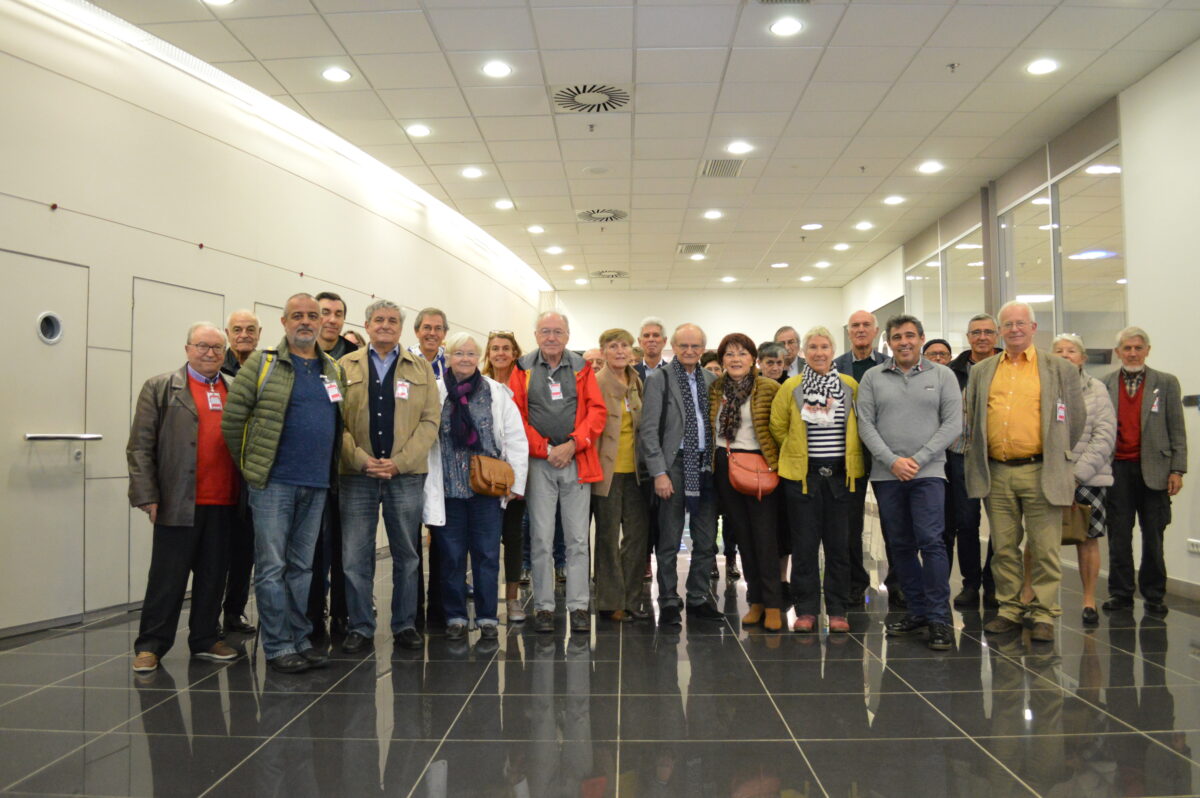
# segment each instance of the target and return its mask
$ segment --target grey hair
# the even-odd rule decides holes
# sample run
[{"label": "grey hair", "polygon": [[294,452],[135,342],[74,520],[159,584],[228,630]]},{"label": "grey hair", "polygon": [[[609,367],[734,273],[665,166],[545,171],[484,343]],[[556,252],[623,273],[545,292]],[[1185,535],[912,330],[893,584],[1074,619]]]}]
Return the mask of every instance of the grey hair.
[{"label": "grey hair", "polygon": [[480,355],[482,355],[482,348],[477,338],[469,332],[463,331],[459,331],[447,337],[443,344],[444,351],[448,355],[469,342],[473,344]]},{"label": "grey hair", "polygon": [[227,318],[226,326],[227,330],[231,326],[233,317],[235,316],[244,314],[249,316],[253,319],[256,326],[261,327],[261,323],[257,315],[249,309],[238,309],[230,313]]},{"label": "grey hair", "polygon": [[702,340],[701,346],[706,348],[707,342],[707,336],[703,329],[697,324],[686,322],[676,327],[670,337],[670,343],[673,350],[676,345],[676,340],[679,333],[686,328],[693,328],[700,333]]},{"label": "grey hair", "polygon": [[991,322],[993,326],[998,326],[998,322],[996,318],[986,313],[980,313],[975,315],[968,320],[968,327],[972,324],[979,321],[987,321]]},{"label": "grey hair", "polygon": [[449,322],[446,313],[441,309],[434,307],[427,307],[420,310],[414,324],[414,332],[419,332],[421,324],[426,316],[440,316],[443,322],[443,327],[449,328]]},{"label": "grey hair", "polygon": [[834,351],[836,351],[836,343],[831,331],[825,326],[818,325],[809,329],[804,335],[802,341],[802,351],[807,348],[808,341],[815,337],[825,337],[830,343]]},{"label": "grey hair", "polygon": [[778,358],[783,359],[786,355],[786,348],[783,344],[771,341],[758,346],[758,357],[759,361],[769,358]]},{"label": "grey hair", "polygon": [[386,299],[378,299],[366,306],[364,323],[369,323],[376,312],[380,310],[395,310],[399,315],[399,321],[401,326],[404,324],[405,316],[403,309],[395,303]]},{"label": "grey hair", "polygon": [[1083,340],[1079,335],[1072,333],[1060,333],[1055,337],[1051,343],[1051,350],[1055,345],[1061,341],[1065,341],[1073,346],[1078,350],[1080,354],[1086,356],[1087,352]]},{"label": "grey hair", "polygon": [[656,326],[659,328],[660,334],[665,333],[665,323],[661,318],[654,316],[646,316],[641,322],[639,326],[639,335],[648,326]]},{"label": "grey hair", "polygon": [[562,320],[569,334],[570,328],[569,318],[563,313],[560,310],[550,310],[544,311],[538,315],[535,321],[535,329],[540,326],[544,319],[552,315],[557,316],[562,319]]},{"label": "grey hair", "polygon": [[211,328],[219,334],[223,335],[223,331],[218,326],[211,322],[205,321],[199,321],[194,323],[188,328],[186,342],[187,344],[191,344],[193,335],[198,329],[207,328]]},{"label": "grey hair", "polygon": [[1145,330],[1137,326],[1129,326],[1120,331],[1117,335],[1116,340],[1116,346],[1120,346],[1128,339],[1137,337],[1141,337],[1147,347],[1151,345],[1150,337]]},{"label": "grey hair", "polygon": [[1028,312],[1031,322],[1036,323],[1036,317],[1035,312],[1030,303],[1013,300],[1004,304],[997,312],[997,319],[1003,316],[1005,311],[1016,308],[1023,308]]}]

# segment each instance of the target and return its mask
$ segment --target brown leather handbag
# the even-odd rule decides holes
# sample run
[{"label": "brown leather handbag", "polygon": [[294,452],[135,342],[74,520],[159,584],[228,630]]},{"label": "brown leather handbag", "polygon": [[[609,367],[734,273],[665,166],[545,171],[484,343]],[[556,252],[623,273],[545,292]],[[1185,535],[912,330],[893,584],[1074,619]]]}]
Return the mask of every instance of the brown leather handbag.
[{"label": "brown leather handbag", "polygon": [[731,485],[738,492],[761,500],[763,496],[771,494],[779,484],[779,474],[771,468],[762,454],[750,452],[732,452],[727,445],[728,472]]},{"label": "brown leather handbag", "polygon": [[1071,507],[1063,509],[1062,540],[1062,545],[1075,545],[1085,542],[1088,538],[1088,531],[1090,524],[1092,509],[1090,505],[1076,502]]},{"label": "brown leather handbag", "polygon": [[515,474],[510,464],[503,460],[483,455],[472,455],[469,464],[469,479],[472,490],[477,494],[493,497],[503,497],[511,493],[515,480]]}]

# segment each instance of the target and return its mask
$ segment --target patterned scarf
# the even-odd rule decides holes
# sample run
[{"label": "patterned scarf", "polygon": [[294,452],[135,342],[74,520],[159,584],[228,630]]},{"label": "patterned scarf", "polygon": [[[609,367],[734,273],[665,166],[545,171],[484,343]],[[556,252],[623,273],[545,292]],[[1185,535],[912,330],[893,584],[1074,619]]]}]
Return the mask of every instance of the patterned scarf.
[{"label": "patterned scarf", "polygon": [[[673,372],[685,404],[683,415],[684,428],[683,447],[680,455],[683,459],[685,504],[690,513],[698,512],[701,493],[701,472],[704,466],[712,461],[714,440],[712,433],[706,435],[705,450],[700,451],[698,421],[691,402],[692,392],[689,377],[684,367],[676,358],[669,367]],[[700,419],[708,419],[710,413],[708,395],[702,373],[697,366],[694,376],[696,380]]]},{"label": "patterned scarf", "polygon": [[483,378],[477,368],[470,377],[460,382],[456,379],[452,371],[447,368],[443,379],[448,394],[447,398],[451,403],[450,419],[451,423],[451,435],[456,447],[467,449],[481,449],[480,436],[471,418],[469,406],[471,397],[479,388]]},{"label": "patterned scarf", "polygon": [[1145,378],[1145,369],[1135,372],[1131,372],[1122,367],[1120,371],[1126,392],[1129,398],[1134,398]]},{"label": "patterned scarf", "polygon": [[836,368],[832,365],[827,373],[820,375],[806,363],[802,372],[802,380],[800,386],[794,390],[793,396],[801,410],[801,417],[807,423],[822,427],[834,426],[836,422],[837,409],[844,400],[843,384]]},{"label": "patterned scarf", "polygon": [[731,444],[738,432],[741,422],[741,407],[749,397],[755,384],[755,376],[751,370],[741,381],[736,381],[727,376],[724,376],[721,406],[718,419],[719,435]]}]

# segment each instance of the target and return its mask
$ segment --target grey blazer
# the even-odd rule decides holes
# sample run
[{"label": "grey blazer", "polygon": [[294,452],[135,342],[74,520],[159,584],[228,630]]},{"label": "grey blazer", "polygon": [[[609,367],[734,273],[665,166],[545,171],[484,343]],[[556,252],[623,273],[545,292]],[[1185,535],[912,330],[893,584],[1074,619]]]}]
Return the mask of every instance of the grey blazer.
[{"label": "grey blazer", "polygon": [[[639,446],[648,474],[652,477],[669,471],[676,457],[682,442],[684,431],[683,412],[695,412],[689,396],[686,405],[672,368],[652,370],[647,376],[645,383],[640,427],[638,433]],[[696,366],[704,381],[696,387],[706,392],[717,378],[715,374]],[[705,418],[707,440],[712,440],[713,431],[711,421]]]},{"label": "grey blazer", "polygon": [[[1166,490],[1169,473],[1185,474],[1187,469],[1187,445],[1180,384],[1176,376],[1146,366],[1141,413],[1141,469],[1145,484],[1152,490]],[[1118,438],[1119,434],[1119,399],[1123,387],[1119,369],[1105,376],[1104,381],[1114,408],[1118,415]]]},{"label": "grey blazer", "polygon": [[[1041,422],[1043,448],[1042,492],[1052,506],[1068,507],[1073,503],[1076,483],[1074,477],[1074,448],[1082,434],[1086,418],[1086,409],[1078,368],[1064,359],[1038,349],[1036,353],[1040,386]],[[968,495],[972,498],[986,498],[990,491],[990,462],[988,457],[987,408],[990,387],[1000,359],[1006,355],[1001,352],[972,367],[965,395],[966,433],[965,467]],[[1065,422],[1056,421],[1058,402],[1065,405]]]},{"label": "grey blazer", "polygon": [[[839,373],[854,377],[853,366],[854,359],[852,351],[847,351],[835,358],[833,364]],[[872,360],[877,364],[881,364],[887,361],[888,357],[882,353],[873,350],[871,354]]]}]

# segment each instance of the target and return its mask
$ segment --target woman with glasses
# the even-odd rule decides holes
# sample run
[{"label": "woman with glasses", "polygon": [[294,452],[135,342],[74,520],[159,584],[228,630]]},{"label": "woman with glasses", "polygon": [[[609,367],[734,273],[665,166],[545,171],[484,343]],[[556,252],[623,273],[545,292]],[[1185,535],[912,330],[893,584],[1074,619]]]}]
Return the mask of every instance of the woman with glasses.
[{"label": "woman with glasses", "polygon": [[[468,332],[451,335],[444,344],[448,368],[438,383],[443,402],[438,439],[431,449],[425,491],[425,524],[442,527],[436,541],[441,557],[440,571],[449,640],[465,638],[469,620],[466,605],[466,564],[468,552],[472,563],[476,621],[483,639],[496,639],[500,537],[505,504],[524,493],[528,459],[528,445],[520,414],[506,387],[480,373],[478,367],[481,357],[479,343]],[[515,475],[511,493],[504,498],[477,494],[471,487],[470,464],[474,455],[502,459],[510,465]]]}]

